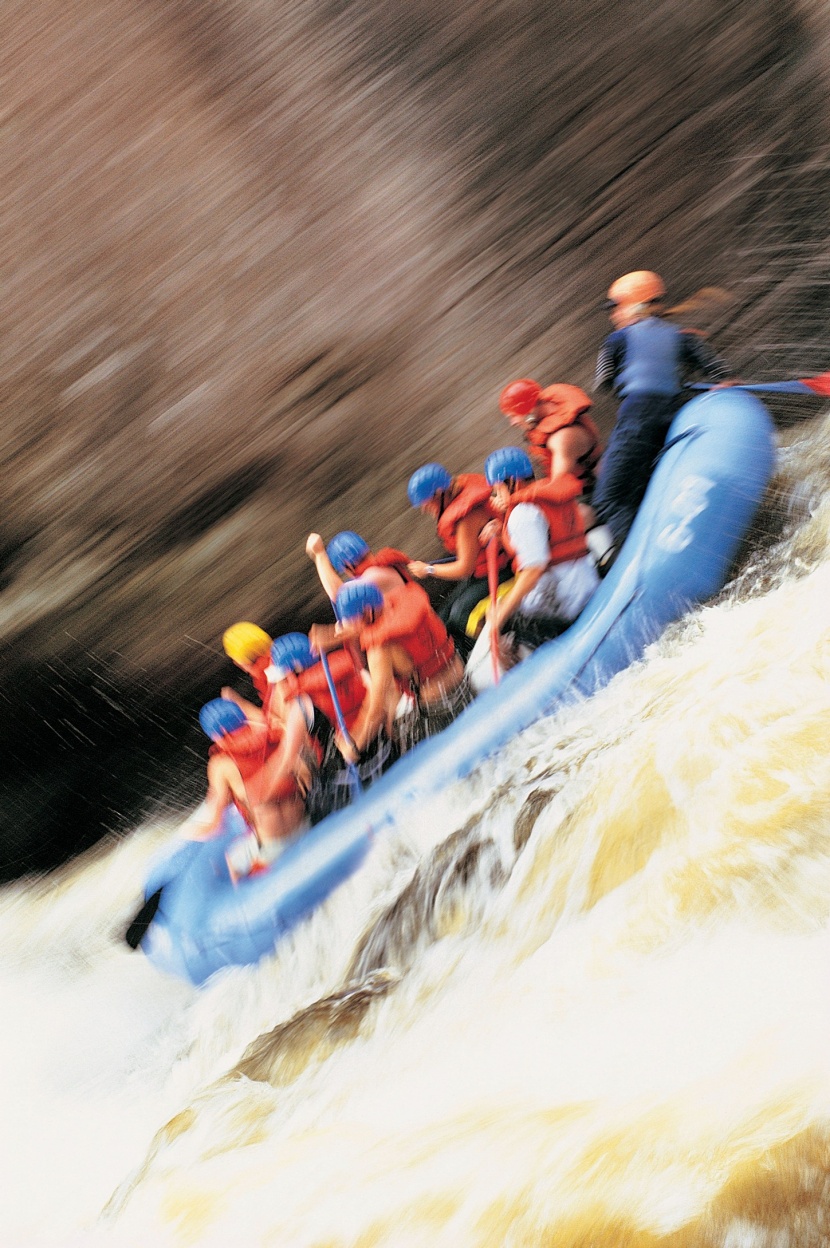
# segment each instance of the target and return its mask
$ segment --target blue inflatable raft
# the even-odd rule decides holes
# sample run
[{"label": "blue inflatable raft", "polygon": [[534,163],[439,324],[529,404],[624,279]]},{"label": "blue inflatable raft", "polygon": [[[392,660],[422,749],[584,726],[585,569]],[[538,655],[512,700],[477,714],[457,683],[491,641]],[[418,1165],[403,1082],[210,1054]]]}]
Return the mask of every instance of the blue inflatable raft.
[{"label": "blue inflatable raft", "polygon": [[577,622],[564,635],[544,645],[468,708],[444,734],[415,748],[347,810],[329,817],[288,847],[268,871],[232,884],[225,864],[225,849],[242,830],[236,812],[229,812],[221,835],[208,842],[185,842],[149,872],[144,897],[160,893],[158,906],[140,946],[157,967],[200,985],[222,967],[256,963],[362,864],[375,835],[392,826],[403,807],[428,797],[467,774],[512,737],[568,697],[591,695],[637,658],[667,625],[720,590],[771,476],[775,456],[773,427],[763,404],[751,394],[723,388],[693,399],[679,411],[635,522],[616,563]]}]

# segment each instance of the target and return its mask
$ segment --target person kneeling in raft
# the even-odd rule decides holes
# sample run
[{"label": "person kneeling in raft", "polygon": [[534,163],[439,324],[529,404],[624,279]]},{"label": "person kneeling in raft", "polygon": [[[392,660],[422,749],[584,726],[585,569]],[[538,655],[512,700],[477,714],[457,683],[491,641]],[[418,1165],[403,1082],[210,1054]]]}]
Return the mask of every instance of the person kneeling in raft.
[{"label": "person kneeling in raft", "polygon": [[509,667],[535,647],[565,630],[577,617],[600,583],[594,563],[588,551],[583,524],[576,502],[582,491],[582,483],[571,475],[552,481],[533,482],[533,468],[527,452],[517,447],[504,447],[492,453],[485,463],[485,474],[492,490],[492,505],[502,516],[501,522],[492,521],[492,532],[500,531],[502,546],[512,557],[516,578],[509,592],[488,608],[487,621],[467,665],[472,686],[477,692],[493,683],[490,638],[491,628],[503,634],[501,649],[503,665]]},{"label": "person kneeling in raft", "polygon": [[[490,487],[482,474],[462,474],[452,477],[442,464],[434,462],[422,466],[410,477],[407,491],[410,504],[435,519],[438,536],[445,548],[454,558],[447,562],[435,564],[417,560],[409,563],[408,571],[419,580],[427,576],[455,584],[446,600],[439,607],[438,614],[447,627],[462,658],[469,656],[480,626],[470,626],[470,617],[475,607],[489,594],[487,554],[480,542],[481,531],[495,515],[490,506]],[[499,583],[510,579],[509,557],[500,548],[498,561]]]},{"label": "person kneeling in raft", "polygon": [[264,867],[275,857],[283,840],[300,830],[305,814],[303,795],[294,770],[294,758],[300,754],[307,735],[302,717],[290,727],[276,711],[270,711],[251,722],[239,705],[229,699],[219,698],[206,703],[200,711],[199,720],[203,730],[213,743],[210,750],[207,770],[208,790],[200,816],[189,828],[190,839],[199,840],[207,839],[218,832],[225,810],[233,803],[251,830],[250,834],[231,846],[228,865],[234,878],[257,867]]},{"label": "person kneeling in raft", "polygon": [[[369,676],[368,696],[352,728],[348,742],[338,734],[338,746],[348,762],[357,761],[385,723],[401,753],[426,738],[443,730],[472,700],[473,695],[451,638],[433,609],[423,588],[413,583],[392,591],[385,598],[377,587],[359,579],[344,585],[338,593],[335,605],[339,623],[336,627],[314,625],[310,636],[315,649],[328,649],[334,640],[355,639],[366,656]],[[405,713],[393,716],[402,688],[407,692]]]},{"label": "person kneeling in raft", "polygon": [[[266,673],[273,690],[273,697],[286,708],[285,715],[289,724],[297,712],[301,713],[313,754],[305,809],[313,825],[327,815],[348,805],[354,798],[356,783],[362,788],[370,786],[398,756],[383,727],[362,753],[357,768],[346,766],[336,743],[337,714],[322,662],[312,649],[309,637],[302,633],[290,633],[276,639],[271,646],[271,664]],[[363,675],[349,650],[337,649],[329,655],[329,669],[339,709],[348,731],[355,723],[368,694]]]},{"label": "person kneeling in raft", "polygon": [[354,531],[340,531],[325,546],[320,534],[310,533],[306,543],[306,553],[313,562],[322,585],[328,597],[333,601],[345,581],[359,577],[377,585],[384,594],[412,580],[407,570],[410,556],[394,548],[384,547],[374,553],[366,541]]}]

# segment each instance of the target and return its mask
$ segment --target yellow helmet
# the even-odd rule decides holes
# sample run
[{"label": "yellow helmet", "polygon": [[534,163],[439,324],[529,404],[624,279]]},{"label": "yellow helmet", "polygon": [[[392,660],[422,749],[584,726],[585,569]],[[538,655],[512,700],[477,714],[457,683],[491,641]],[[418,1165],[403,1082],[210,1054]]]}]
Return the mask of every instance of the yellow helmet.
[{"label": "yellow helmet", "polygon": [[225,652],[230,659],[236,663],[249,665],[254,663],[257,659],[270,653],[272,639],[261,627],[249,622],[238,622],[231,626],[224,632],[222,641]]}]

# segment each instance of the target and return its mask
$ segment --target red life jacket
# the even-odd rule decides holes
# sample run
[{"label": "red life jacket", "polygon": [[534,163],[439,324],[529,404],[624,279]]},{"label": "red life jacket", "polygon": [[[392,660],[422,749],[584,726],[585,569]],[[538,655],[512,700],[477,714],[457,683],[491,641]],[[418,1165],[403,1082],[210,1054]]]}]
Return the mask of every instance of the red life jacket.
[{"label": "red life jacket", "polygon": [[270,666],[271,662],[270,654],[266,654],[255,660],[253,666],[254,670],[250,674],[253,685],[263,705],[267,699],[269,688],[269,683],[265,675],[266,669]]},{"label": "red life jacket", "polygon": [[376,622],[365,627],[360,634],[360,644],[364,652],[388,643],[398,644],[406,651],[414,665],[412,683],[421,685],[445,669],[455,656],[455,647],[442,622],[432,608],[426,591],[419,585],[412,583],[392,592],[386,596],[382,612]]},{"label": "red life jacket", "polygon": [[602,453],[601,439],[598,428],[588,413],[593,401],[578,387],[559,382],[540,391],[539,400],[555,406],[555,411],[541,419],[534,425],[525,427],[524,435],[532,454],[543,463],[545,472],[550,475],[552,464],[552,455],[546,444],[550,437],[560,429],[573,425],[578,425],[586,430],[593,440],[592,445],[578,460],[581,470],[579,474],[581,480],[587,483],[594,479],[594,471]]},{"label": "red life jacket", "polygon": [[410,561],[408,556],[403,552],[393,548],[384,547],[376,552],[369,552],[355,567],[355,574],[359,576],[368,569],[372,567],[387,567],[392,569],[400,575],[403,582],[409,583],[413,580],[408,571],[407,566]]},{"label": "red life jacket", "polygon": [[[438,536],[447,551],[454,556],[457,552],[457,531],[459,523],[467,516],[478,509],[482,511],[482,526],[497,513],[493,512],[490,506],[491,488],[482,474],[460,474],[454,478],[455,487],[460,487],[459,491],[440,515],[437,525]],[[488,576],[486,549],[480,547],[472,576],[482,578]],[[506,555],[501,550],[499,568],[504,567],[507,561]]]},{"label": "red life jacket", "polygon": [[[226,755],[231,759],[239,771],[242,781],[246,785],[258,775],[265,764],[279,748],[283,735],[282,727],[270,725],[266,736],[263,730],[249,725],[244,725],[210,746],[209,756]],[[281,784],[276,793],[272,795],[272,800],[284,800],[300,795],[294,775],[289,775]],[[235,802],[243,817],[250,819],[250,813]]]},{"label": "red life jacket", "polygon": [[[350,730],[356,720],[367,691],[351,653],[343,648],[331,652],[328,656],[329,668],[346,725]],[[286,678],[286,696],[291,698],[305,693],[318,710],[322,712],[333,726],[337,726],[335,710],[321,661],[299,674],[289,674]]]},{"label": "red life jacket", "polygon": [[583,523],[575,501],[582,492],[582,484],[572,473],[552,481],[537,481],[511,495],[508,509],[504,516],[501,542],[513,559],[514,571],[519,572],[515,558],[515,551],[510,541],[507,527],[509,518],[515,506],[521,503],[530,503],[538,506],[544,515],[549,527],[549,566],[580,558],[588,553]]}]

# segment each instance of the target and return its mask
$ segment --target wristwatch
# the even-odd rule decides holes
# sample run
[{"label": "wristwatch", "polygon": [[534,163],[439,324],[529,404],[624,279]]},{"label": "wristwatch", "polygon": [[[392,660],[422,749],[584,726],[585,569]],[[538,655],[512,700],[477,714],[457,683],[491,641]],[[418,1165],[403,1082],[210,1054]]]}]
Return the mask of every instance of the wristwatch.
[{"label": "wristwatch", "polygon": [[435,570],[434,564],[428,563],[426,566],[426,574],[433,577]]}]

